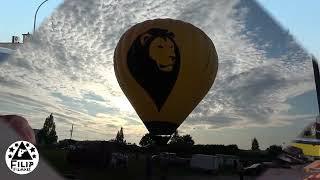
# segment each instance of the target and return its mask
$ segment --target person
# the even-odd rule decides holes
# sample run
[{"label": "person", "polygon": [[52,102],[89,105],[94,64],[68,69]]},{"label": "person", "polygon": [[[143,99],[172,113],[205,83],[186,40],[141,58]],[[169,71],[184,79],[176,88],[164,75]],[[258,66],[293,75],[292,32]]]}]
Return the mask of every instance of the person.
[{"label": "person", "polygon": [[4,123],[5,124],[14,130],[22,139],[23,140],[28,141],[35,145],[36,145],[36,141],[34,132],[33,130],[26,119],[20,116],[14,115],[0,115],[0,122]]},{"label": "person", "polygon": [[167,156],[165,156],[161,158],[160,156],[160,165],[161,173],[160,180],[167,180],[168,172],[168,167],[169,163],[168,162],[169,160]]},{"label": "person", "polygon": [[151,162],[153,162],[151,157],[152,156],[148,154],[146,157],[146,180],[151,180],[152,178],[152,169],[153,163]]},{"label": "person", "polygon": [[236,169],[238,168],[238,164],[237,160],[233,160],[233,168]]},{"label": "person", "polygon": [[244,167],[242,163],[240,161],[238,168],[239,172],[239,176],[240,180],[243,180],[244,178]]},{"label": "person", "polygon": [[[15,142],[23,140],[28,141],[36,145],[35,135],[27,120],[21,116],[13,115],[0,115],[0,159],[4,159],[7,150],[10,145]],[[55,180],[63,180],[64,178],[59,175],[40,155],[39,162],[34,172],[21,176],[17,177],[14,173],[8,172],[10,171],[7,166],[5,161],[3,160],[0,161],[0,179],[11,180],[15,179],[32,180],[38,179]]]}]

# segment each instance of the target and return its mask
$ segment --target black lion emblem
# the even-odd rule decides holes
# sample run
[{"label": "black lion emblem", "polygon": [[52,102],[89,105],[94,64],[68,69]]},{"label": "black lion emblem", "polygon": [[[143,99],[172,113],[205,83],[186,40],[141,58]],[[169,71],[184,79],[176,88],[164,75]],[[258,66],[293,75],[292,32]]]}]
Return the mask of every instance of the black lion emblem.
[{"label": "black lion emblem", "polygon": [[127,62],[130,72],[135,79],[146,91],[152,98],[156,105],[159,112],[170,93],[176,81],[179,72],[180,62],[180,54],[179,49],[176,44],[174,40],[174,34],[168,30],[156,28],[152,28],[143,34],[138,36],[134,41],[130,48],[128,52],[127,58]]}]

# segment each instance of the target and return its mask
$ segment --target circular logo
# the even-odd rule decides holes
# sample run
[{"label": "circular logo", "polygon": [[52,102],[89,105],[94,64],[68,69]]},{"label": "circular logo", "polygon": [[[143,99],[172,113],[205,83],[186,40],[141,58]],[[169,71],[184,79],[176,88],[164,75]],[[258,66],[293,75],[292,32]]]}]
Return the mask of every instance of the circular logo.
[{"label": "circular logo", "polygon": [[9,146],[6,152],[5,158],[8,168],[13,172],[17,174],[27,174],[31,172],[37,167],[39,160],[39,154],[36,148],[32,143],[25,141],[17,141]]}]

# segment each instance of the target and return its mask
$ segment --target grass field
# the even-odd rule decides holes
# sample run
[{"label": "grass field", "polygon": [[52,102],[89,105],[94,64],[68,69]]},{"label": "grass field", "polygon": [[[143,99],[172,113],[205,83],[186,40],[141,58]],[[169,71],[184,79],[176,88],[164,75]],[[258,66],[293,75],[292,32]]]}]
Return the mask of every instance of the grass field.
[{"label": "grass field", "polygon": [[[146,173],[146,162],[145,158],[142,154],[137,161],[133,156],[129,156],[128,167],[126,168],[112,168],[108,167],[104,168],[84,167],[75,167],[68,163],[67,158],[66,159],[68,151],[60,149],[51,149],[39,148],[39,150],[41,157],[46,159],[49,164],[57,170],[62,176],[66,174],[72,174],[76,177],[80,179],[86,179],[90,180],[92,179],[96,180],[103,179],[116,179],[120,180],[145,179]],[[196,176],[205,178],[210,177],[214,178],[216,175],[199,171],[193,170],[187,167],[183,167],[171,166],[168,170],[168,176],[173,177],[192,177]],[[158,177],[162,174],[159,164],[155,164],[152,171],[153,176]],[[234,172],[226,170],[222,172],[221,171],[220,175],[234,176]]]},{"label": "grass field", "polygon": [[66,150],[58,149],[54,149],[38,148],[41,158],[44,158],[47,162],[49,164],[53,167],[61,174],[65,174],[72,173],[73,169],[69,163],[68,163],[66,158],[67,154],[67,152]]}]

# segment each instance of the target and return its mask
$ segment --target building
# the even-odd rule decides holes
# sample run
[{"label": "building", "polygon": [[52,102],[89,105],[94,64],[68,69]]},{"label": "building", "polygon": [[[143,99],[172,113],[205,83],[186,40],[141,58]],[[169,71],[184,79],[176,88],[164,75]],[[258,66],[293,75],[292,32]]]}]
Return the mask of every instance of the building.
[{"label": "building", "polygon": [[23,44],[31,41],[32,36],[33,35],[28,32],[27,34],[22,34],[23,38],[23,40],[21,43],[20,40],[19,36],[12,36],[12,41],[10,42],[0,42],[0,48],[4,48],[8,49],[15,50],[19,47],[23,45]]}]

